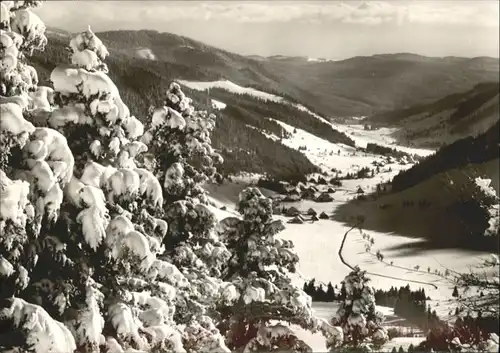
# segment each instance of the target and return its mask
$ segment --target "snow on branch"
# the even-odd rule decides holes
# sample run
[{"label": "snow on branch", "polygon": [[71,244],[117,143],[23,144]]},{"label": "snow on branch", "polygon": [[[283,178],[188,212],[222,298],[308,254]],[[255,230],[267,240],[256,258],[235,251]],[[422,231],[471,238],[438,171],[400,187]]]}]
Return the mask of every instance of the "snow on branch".
[{"label": "snow on branch", "polygon": [[10,306],[4,309],[0,310],[0,319],[4,319],[11,320],[14,327],[24,331],[27,346],[36,352],[57,353],[71,353],[75,351],[76,345],[73,337],[71,333],[62,323],[52,319],[46,311],[41,307],[37,305],[31,304],[19,298],[12,298],[10,301]]}]

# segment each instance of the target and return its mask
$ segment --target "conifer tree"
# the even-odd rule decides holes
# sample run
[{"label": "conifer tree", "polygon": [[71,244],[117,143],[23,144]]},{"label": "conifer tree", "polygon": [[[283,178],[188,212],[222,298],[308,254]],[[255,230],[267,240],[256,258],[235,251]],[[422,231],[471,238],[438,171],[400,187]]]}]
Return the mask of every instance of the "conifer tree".
[{"label": "conifer tree", "polygon": [[[236,294],[233,287],[220,281],[222,265],[229,259],[229,252],[219,240],[214,231],[216,220],[214,215],[207,206],[207,195],[201,187],[202,183],[217,176],[216,170],[214,166],[222,162],[222,157],[210,147],[210,135],[215,125],[215,116],[204,111],[194,110],[191,99],[186,97],[177,83],[172,83],[166,93],[165,105],[160,108],[152,108],[147,130],[141,140],[148,145],[148,154],[145,158],[154,175],[158,177],[165,192],[165,218],[169,225],[163,243],[166,252],[161,257],[176,265],[193,282],[199,284],[195,292],[189,290],[183,298],[175,316],[176,323],[189,323],[198,315],[203,315],[214,308],[214,303],[220,300],[229,303],[233,301]],[[211,286],[206,285],[207,281],[213,282]]]},{"label": "conifer tree", "polygon": [[342,301],[344,301],[346,299],[347,295],[346,291],[345,284],[343,281],[341,284],[340,295],[339,299]]},{"label": "conifer tree", "polygon": [[[39,1],[2,2],[2,29],[1,121],[2,163],[0,184],[2,193],[1,216],[0,270],[1,290],[0,327],[16,328],[11,334],[0,337],[2,351],[17,347],[36,352],[81,352],[138,350],[149,351],[229,351],[210,316],[215,302],[228,300],[228,285],[212,276],[221,266],[225,249],[213,233],[214,217],[203,204],[207,200],[198,185],[197,170],[179,174],[175,159],[169,164],[154,154],[161,146],[153,146],[153,153],[145,157],[148,146],[139,140],[145,131],[142,123],[131,114],[108,75],[104,61],[109,52],[90,29],[71,37],[69,64],[58,66],[51,73],[53,88],[37,86],[36,71],[24,64],[24,54],[43,47],[45,25],[28,9]],[[164,239],[169,229],[175,235],[182,226],[167,223],[169,206],[182,198],[190,198],[191,208],[185,207],[191,229],[182,231],[199,240],[184,247],[178,246],[165,253]],[[190,136],[206,132],[195,127],[184,130],[185,137],[179,137],[188,147],[177,141],[161,140],[165,150],[179,148],[183,151],[199,147]],[[199,169],[206,175],[214,175],[213,164],[205,160]],[[190,245],[202,245],[199,253],[204,262],[197,261]],[[210,148],[208,136],[203,136],[208,144],[202,146],[211,157],[218,158]],[[189,105],[181,111],[186,115],[198,113]],[[172,108],[168,113],[177,118],[182,113]],[[202,123],[214,124],[202,116]],[[200,244],[202,238],[211,240]]]},{"label": "conifer tree", "polygon": [[[34,248],[38,232],[35,217],[36,198],[30,196],[36,187],[17,177],[17,172],[13,164],[18,166],[22,150],[35,130],[34,125],[27,119],[29,108],[29,92],[37,88],[38,76],[35,69],[27,64],[26,58],[35,50],[43,50],[47,40],[44,34],[45,30],[43,23],[30,9],[39,5],[36,1],[1,2],[0,55],[0,196],[0,299],[8,298],[17,295],[27,287],[29,280],[29,273],[36,262]],[[39,194],[43,196],[48,190],[46,181],[41,179],[38,183]]]},{"label": "conifer tree", "polygon": [[[269,320],[284,320],[295,323],[307,328],[313,328],[314,324],[311,308],[311,298],[292,284],[288,274],[294,272],[298,259],[297,255],[293,251],[293,246],[292,242],[279,239],[274,236],[284,228],[282,221],[274,221],[272,217],[272,204],[271,200],[263,196],[257,188],[247,188],[240,194],[239,203],[239,210],[242,215],[242,220],[235,218],[226,218],[221,224],[221,236],[231,255],[223,274],[223,279],[234,284],[241,295],[238,301],[232,305],[221,308],[225,322],[227,335],[231,347],[235,348],[244,347],[263,346],[259,334],[267,330],[272,331],[273,327],[269,324]],[[286,347],[290,349],[300,349],[296,347]],[[284,338],[282,344],[290,339]],[[286,337],[291,334],[287,330]]]},{"label": "conifer tree", "polygon": [[333,287],[330,281],[328,284],[326,295],[326,297],[328,301],[332,301],[335,300],[335,292]]},{"label": "conifer tree", "polygon": [[376,345],[382,345],[388,338],[386,330],[381,326],[384,319],[383,314],[375,310],[375,299],[373,289],[367,285],[369,280],[366,275],[359,267],[355,267],[353,271],[345,277],[343,284],[346,294],[346,296],[332,321],[334,325],[342,326],[344,334],[344,346],[358,347],[365,342],[370,341]]},{"label": "conifer tree", "polygon": [[242,219],[232,217],[224,219],[219,226],[221,236],[231,255],[223,275],[223,280],[234,284],[241,295],[233,305],[220,307],[222,318],[221,330],[226,333],[229,347],[237,349],[244,347],[244,350],[263,350],[270,351],[287,349],[297,351],[306,351],[310,349],[288,328],[270,324],[271,320],[285,321],[299,325],[306,329],[314,331],[319,330],[324,334],[333,347],[336,343],[337,329],[313,317],[311,307],[311,297],[292,283],[290,274],[295,272],[298,257],[293,250],[293,242],[276,238],[277,233],[285,228],[281,220],[273,220],[272,201],[255,188],[247,188],[239,195],[239,209]]}]

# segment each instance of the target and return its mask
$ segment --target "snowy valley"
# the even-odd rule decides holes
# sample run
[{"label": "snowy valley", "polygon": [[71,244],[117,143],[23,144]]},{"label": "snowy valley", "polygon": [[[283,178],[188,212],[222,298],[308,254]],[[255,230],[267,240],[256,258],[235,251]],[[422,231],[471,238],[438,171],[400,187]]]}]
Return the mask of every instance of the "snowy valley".
[{"label": "snowy valley", "polygon": [[[287,208],[296,208],[303,221],[295,223],[285,216],[276,216],[288,223],[285,230],[280,233],[280,237],[293,242],[300,258],[296,280],[300,285],[313,278],[320,283],[341,283],[355,265],[369,272],[370,284],[378,289],[388,290],[394,286],[409,286],[414,289],[424,288],[430,299],[426,303],[445,321],[454,322],[457,304],[450,297],[454,287],[454,281],[444,276],[444,272],[465,272],[480,265],[489,256],[483,252],[464,249],[433,249],[412,251],[412,244],[418,244],[424,239],[367,230],[363,230],[361,226],[354,229],[346,223],[333,219],[309,221],[311,209],[314,215],[335,213],[336,208],[357,196],[360,188],[366,193],[375,193],[379,184],[389,183],[399,171],[411,168],[414,164],[405,159],[399,160],[358,150],[372,143],[416,156],[424,157],[434,154],[434,150],[411,148],[399,145],[392,136],[395,129],[380,128],[367,130],[364,124],[352,125],[331,124],[333,128],[344,133],[355,141],[356,147],[331,143],[290,125],[277,121],[289,134],[290,138],[281,138],[263,132],[267,137],[300,151],[302,146],[307,146],[301,152],[325,173],[322,177],[328,180],[335,175],[331,170],[340,170],[346,173],[355,172],[363,168],[369,168],[380,163],[384,165],[383,169],[369,178],[343,180],[342,187],[335,188],[332,201],[319,203],[313,200],[288,201],[279,203]],[[249,174],[233,178],[233,182],[222,185],[207,185],[206,189],[217,208],[217,218],[222,219],[236,215],[238,192],[249,185],[257,185],[262,175]],[[250,94],[260,99],[291,104],[283,98],[253,89],[241,87],[229,81],[193,82],[179,80],[181,84],[192,89],[205,91],[211,88],[221,88],[236,94]],[[422,333],[415,337],[401,338],[381,348],[389,352],[398,342],[407,350],[410,343],[416,346],[424,340]],[[319,316],[327,318],[335,315],[338,304],[320,304],[316,306]],[[316,352],[326,350],[323,338],[305,333],[307,341]],[[328,191],[331,187],[305,183],[304,188],[313,186],[319,193]],[[262,188],[262,192],[267,196],[276,197],[277,193]],[[299,105],[298,109],[302,109],[319,119],[326,120]],[[384,261],[378,261],[375,252],[384,253]],[[499,275],[498,269],[488,273],[493,278]],[[372,238],[374,243],[367,252],[366,246]],[[216,101],[213,108],[224,109],[222,105]],[[339,257],[341,251],[345,260]],[[418,333],[420,328],[414,327]]]}]

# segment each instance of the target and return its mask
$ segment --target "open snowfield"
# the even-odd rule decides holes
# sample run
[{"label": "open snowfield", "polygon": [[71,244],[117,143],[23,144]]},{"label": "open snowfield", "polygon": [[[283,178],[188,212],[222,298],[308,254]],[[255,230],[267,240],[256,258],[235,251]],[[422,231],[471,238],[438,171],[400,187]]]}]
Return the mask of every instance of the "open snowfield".
[{"label": "open snowfield", "polygon": [[211,99],[212,105],[214,108],[215,109],[222,110],[222,109],[226,108],[226,104],[217,100],[213,99]]},{"label": "open snowfield", "polygon": [[141,48],[137,50],[136,53],[139,58],[151,60],[156,60],[156,56],[150,48]]},{"label": "open snowfield", "polygon": [[[432,299],[437,301],[446,300],[450,297],[453,286],[448,280],[434,274],[434,269],[444,273],[446,268],[460,272],[466,272],[487,256],[482,252],[460,249],[427,250],[418,252],[410,251],[411,243],[419,243],[422,239],[378,232],[374,231],[354,229],[348,233],[342,253],[349,265],[353,266],[358,265],[369,272],[387,275],[398,279],[370,276],[374,287],[381,288],[404,285],[409,281],[416,281],[409,286],[416,288],[423,287]],[[347,225],[333,220],[322,220],[313,223],[295,224],[287,224],[287,228],[279,234],[285,238],[293,241],[301,259],[300,270],[303,276],[307,278],[314,277],[318,280],[325,282],[339,283],[350,269],[341,263],[337,253],[345,233],[351,228]],[[288,206],[294,206],[305,213],[309,208],[313,208],[319,213],[324,211],[328,214],[332,214],[336,208],[354,197],[357,186],[361,186],[366,190],[371,190],[378,178],[364,179],[343,181],[343,187],[333,194],[334,202],[320,203],[308,200],[284,203]],[[380,250],[385,257],[384,262],[380,262],[371,254],[365,251],[366,240],[362,238],[363,233],[375,239],[370,253]],[[419,271],[414,270],[415,265],[420,265]],[[394,266],[390,266],[390,261],[394,261]],[[427,267],[431,269],[431,273],[427,273]],[[276,216],[286,220],[284,216]]]},{"label": "open snowfield", "polygon": [[[349,172],[354,172],[364,167],[368,167],[373,168],[372,162],[377,161],[382,161],[385,159],[379,155],[361,152],[355,148],[344,144],[335,144],[314,135],[303,130],[273,119],[271,119],[282,126],[285,130],[292,135],[288,138],[281,139],[282,144],[294,149],[299,150],[300,147],[304,146],[308,149],[302,152],[314,164],[326,172],[331,172],[332,168],[342,171],[343,174]],[[389,165],[385,168],[373,179],[368,182],[375,186],[377,182],[385,181],[397,174],[400,170],[409,168],[412,165],[401,165],[397,163],[390,164],[392,172],[385,173],[384,170],[388,169]],[[360,138],[355,142],[365,141],[359,145],[366,147],[367,141]],[[380,140],[384,138],[382,134]],[[358,182],[358,180],[353,181]]]},{"label": "open snowfield", "polygon": [[435,150],[406,147],[398,145],[396,141],[391,135],[398,129],[392,128],[381,128],[374,130],[364,130],[364,125],[360,124],[352,125],[348,125],[334,124],[336,130],[346,133],[350,138],[354,140],[357,146],[362,147],[366,147],[367,143],[375,143],[384,146],[397,149],[397,150],[411,154],[416,154],[422,156],[427,156],[432,154]]}]

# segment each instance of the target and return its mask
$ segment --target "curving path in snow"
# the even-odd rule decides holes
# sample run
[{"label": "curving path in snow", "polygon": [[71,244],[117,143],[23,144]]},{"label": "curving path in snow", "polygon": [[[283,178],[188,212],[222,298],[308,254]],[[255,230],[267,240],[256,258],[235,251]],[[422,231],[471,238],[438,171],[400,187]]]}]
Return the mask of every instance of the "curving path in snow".
[{"label": "curving path in snow", "polygon": [[352,270],[354,270],[354,267],[350,265],[350,264],[346,262],[342,254],[342,252],[345,242],[347,238],[348,233],[358,226],[356,225],[352,227],[347,231],[345,232],[344,236],[338,251],[338,255],[340,259],[340,260],[344,265],[348,267]]},{"label": "curving path in snow", "polygon": [[[426,285],[431,286],[435,289],[439,288],[434,284],[427,282],[420,281],[416,280],[407,279],[399,277],[390,276],[372,272],[366,271],[366,274],[373,276],[377,276],[379,277],[397,280],[401,281]],[[346,262],[342,254],[345,242],[347,238],[348,233],[358,226],[360,224],[357,224],[349,229],[347,232],[345,232],[344,236],[338,251],[338,255],[340,259],[341,262],[352,270],[354,270],[354,267],[350,265],[350,264]],[[397,266],[394,267],[398,267],[402,268],[403,267]]]},{"label": "curving path in snow", "polygon": [[[384,260],[381,260],[379,261],[389,266],[405,270],[410,272],[423,274],[427,274],[435,276],[441,278],[439,279],[447,278],[443,276],[435,273],[433,272],[424,271],[416,270],[411,268],[398,265],[392,264]],[[374,252],[369,251],[368,253],[376,257],[376,254],[372,253]]]}]

